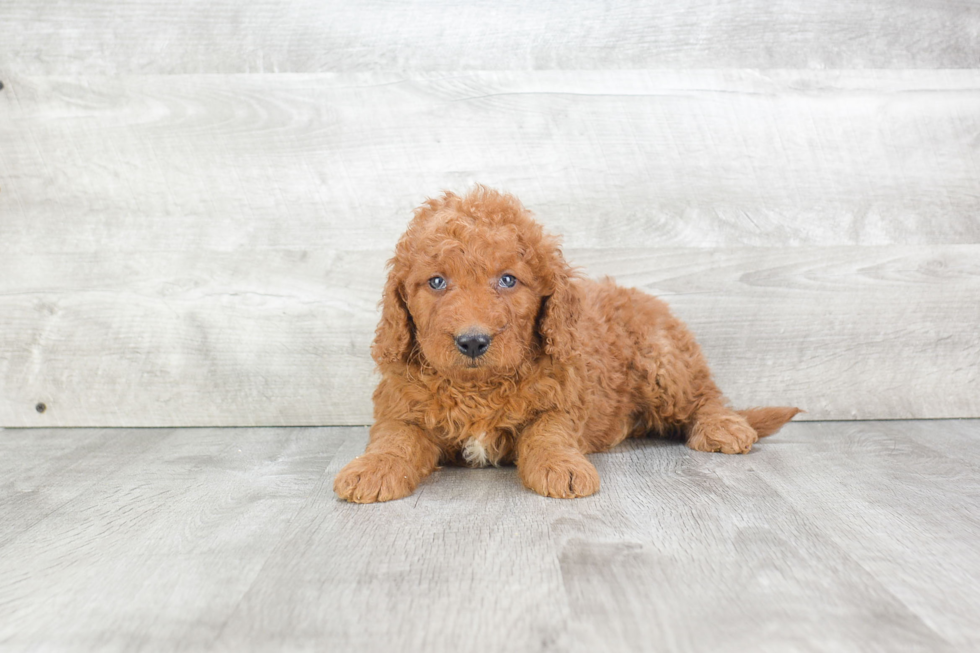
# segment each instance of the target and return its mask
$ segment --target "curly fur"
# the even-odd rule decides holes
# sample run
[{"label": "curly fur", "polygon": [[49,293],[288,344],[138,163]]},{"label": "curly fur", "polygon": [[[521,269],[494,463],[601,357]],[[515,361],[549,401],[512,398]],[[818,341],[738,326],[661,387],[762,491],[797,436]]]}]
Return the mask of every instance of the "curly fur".
[{"label": "curly fur", "polygon": [[[557,238],[547,235],[515,197],[480,186],[462,198],[450,192],[422,204],[396,247],[382,297],[382,313],[371,352],[382,376],[374,395],[375,417],[367,450],[337,474],[334,489],[341,498],[356,502],[386,501],[407,496],[441,462],[475,465],[516,463],[522,483],[539,494],[555,497],[584,497],[599,490],[599,475],[585,455],[607,449],[630,437],[679,433],[694,450],[745,454],[759,437],[773,433],[800,411],[794,407],[732,410],[715,384],[694,337],[660,300],[636,290],[580,278],[564,259]],[[493,338],[485,354],[474,359],[461,353],[454,338],[472,332]],[[433,289],[428,281],[437,275],[448,281],[446,289]],[[512,288],[499,283],[505,273],[518,279]]]}]

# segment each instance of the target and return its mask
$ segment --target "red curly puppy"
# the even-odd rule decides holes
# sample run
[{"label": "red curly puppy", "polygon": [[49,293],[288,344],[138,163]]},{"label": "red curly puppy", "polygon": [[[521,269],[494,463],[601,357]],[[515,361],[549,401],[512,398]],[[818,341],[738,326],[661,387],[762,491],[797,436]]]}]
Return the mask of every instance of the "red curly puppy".
[{"label": "red curly puppy", "polygon": [[727,406],[691,333],[660,300],[633,289],[578,278],[563,258],[556,238],[545,234],[516,198],[480,186],[463,198],[449,192],[422,205],[398,243],[383,294],[382,315],[371,352],[383,376],[373,396],[375,420],[366,452],[341,469],[333,489],[342,499],[364,503],[405,498],[441,461],[481,466],[515,462],[524,485],[542,495],[567,498],[593,495],[599,488],[599,474],[585,454],[606,450],[633,435],[682,433],[691,448],[705,452],[746,453],[759,437],[773,433],[800,411],[795,408],[763,408],[737,412]]}]

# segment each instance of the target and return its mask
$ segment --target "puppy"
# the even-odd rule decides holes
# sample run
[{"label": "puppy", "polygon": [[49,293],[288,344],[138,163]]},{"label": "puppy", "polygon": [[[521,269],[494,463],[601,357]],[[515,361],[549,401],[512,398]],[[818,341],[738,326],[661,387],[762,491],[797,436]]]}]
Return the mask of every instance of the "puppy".
[{"label": "puppy", "polygon": [[600,477],[586,454],[607,450],[631,436],[680,434],[692,449],[708,452],[747,453],[758,438],[773,433],[800,411],[789,407],[736,411],[727,406],[691,333],[660,300],[634,289],[579,278],[563,258],[557,238],[547,235],[515,197],[480,186],[462,198],[450,192],[422,204],[397,245],[381,300],[382,314],[371,351],[382,378],[373,396],[375,420],[365,454],[354,459],[335,477],[334,490],[340,498],[361,504],[407,497],[441,462],[477,466],[515,463],[524,486],[544,496],[566,498],[590,496],[600,488]]}]

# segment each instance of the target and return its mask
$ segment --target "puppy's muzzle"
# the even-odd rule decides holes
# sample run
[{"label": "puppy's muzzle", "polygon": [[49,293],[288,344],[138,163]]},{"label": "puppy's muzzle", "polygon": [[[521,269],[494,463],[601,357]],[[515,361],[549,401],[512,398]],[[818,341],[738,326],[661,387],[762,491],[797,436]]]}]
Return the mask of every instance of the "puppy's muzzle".
[{"label": "puppy's muzzle", "polygon": [[459,351],[466,356],[475,359],[485,354],[491,343],[492,338],[488,335],[480,333],[465,333],[455,337],[455,343]]}]

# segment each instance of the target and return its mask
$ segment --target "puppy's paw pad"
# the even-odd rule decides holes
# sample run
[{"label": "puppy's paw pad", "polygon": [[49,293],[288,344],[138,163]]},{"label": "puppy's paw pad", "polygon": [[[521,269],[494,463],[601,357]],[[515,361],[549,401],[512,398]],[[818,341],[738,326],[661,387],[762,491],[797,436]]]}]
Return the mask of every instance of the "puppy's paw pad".
[{"label": "puppy's paw pad", "polygon": [[416,475],[407,463],[394,457],[371,454],[366,454],[353,460],[338,473],[334,482],[334,492],[342,499],[356,503],[369,503],[389,501],[402,498],[411,494],[417,485]]},{"label": "puppy's paw pad", "polygon": [[525,486],[541,495],[556,498],[573,498],[589,496],[598,491],[600,486],[599,474],[594,466],[581,453],[576,456],[567,456],[549,460],[545,458],[522,466],[521,477]]}]

